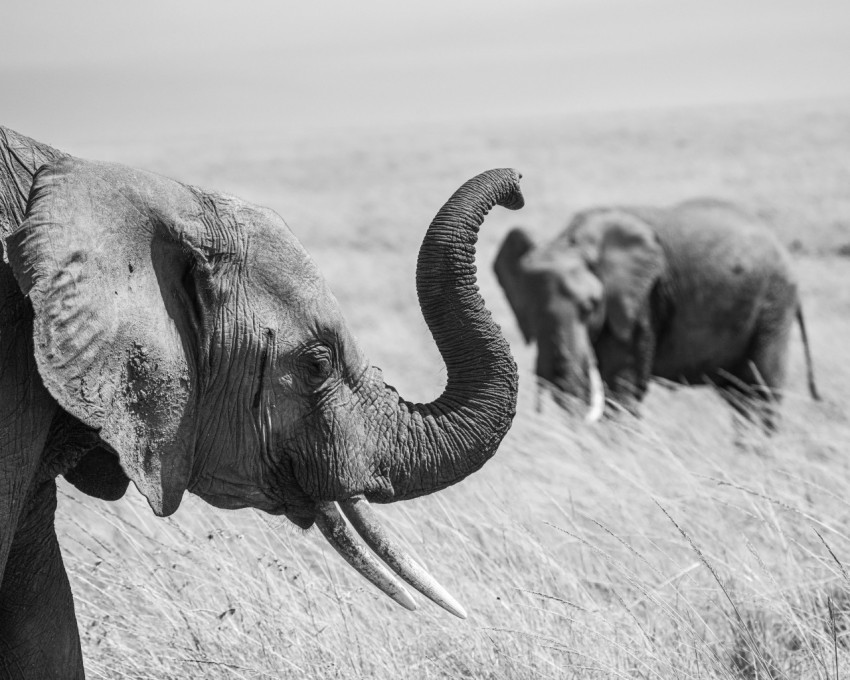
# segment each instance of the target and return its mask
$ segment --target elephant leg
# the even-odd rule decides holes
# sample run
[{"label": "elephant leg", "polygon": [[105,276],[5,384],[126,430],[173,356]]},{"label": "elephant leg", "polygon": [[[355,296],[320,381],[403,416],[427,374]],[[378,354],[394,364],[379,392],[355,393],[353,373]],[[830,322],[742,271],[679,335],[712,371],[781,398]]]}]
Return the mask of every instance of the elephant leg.
[{"label": "elephant leg", "polygon": [[730,380],[724,380],[718,387],[718,393],[734,410],[745,421],[762,428],[769,434],[775,432],[779,402],[778,395],[774,394],[770,388],[760,382],[758,369],[753,365],[750,367],[736,372]]},{"label": "elephant leg", "polygon": [[752,384],[744,382],[743,378],[733,377],[732,379],[719,381],[716,385],[718,395],[734,410],[734,421],[735,439],[739,444],[745,440],[746,423],[762,428],[769,434],[775,431],[775,415],[771,402],[764,399],[763,395],[756,392]]},{"label": "elephant leg", "polygon": [[608,334],[602,336],[595,347],[600,373],[609,392],[611,400],[635,416],[639,415],[638,405],[644,398],[647,393],[655,355],[656,339],[648,318],[644,317],[638,320],[630,343],[625,343]]},{"label": "elephant leg", "polygon": [[771,364],[750,359],[743,366],[716,383],[719,395],[746,421],[761,427],[768,433],[775,432],[780,398],[779,388],[782,384],[784,372],[770,372]]},{"label": "elephant leg", "polygon": [[643,317],[637,322],[631,348],[633,359],[632,381],[634,400],[643,401],[648,390],[650,378],[654,361],[656,342],[655,334],[647,317]]},{"label": "elephant leg", "polygon": [[608,387],[607,394],[608,399],[619,408],[635,417],[639,417],[639,403],[642,399],[644,393],[637,384],[637,377],[632,369],[621,371],[610,379],[605,381],[606,386]]},{"label": "elephant leg", "polygon": [[787,327],[780,336],[762,337],[755,342],[750,357],[749,369],[759,392],[765,399],[770,399],[776,403],[781,401],[781,390],[785,382],[787,371],[786,357],[790,333]]},{"label": "elephant leg", "polygon": [[752,405],[766,431],[774,433],[779,415],[779,407],[782,397],[781,390],[785,382],[787,369],[786,358],[793,316],[787,314],[782,323],[772,323],[756,334],[751,344],[747,360],[738,373],[740,380],[749,385]]},{"label": "elephant leg", "polygon": [[0,591],[0,678],[31,679],[84,678],[82,656],[71,590],[62,559],[54,526],[56,503],[56,485],[53,479],[33,485],[15,534]]}]

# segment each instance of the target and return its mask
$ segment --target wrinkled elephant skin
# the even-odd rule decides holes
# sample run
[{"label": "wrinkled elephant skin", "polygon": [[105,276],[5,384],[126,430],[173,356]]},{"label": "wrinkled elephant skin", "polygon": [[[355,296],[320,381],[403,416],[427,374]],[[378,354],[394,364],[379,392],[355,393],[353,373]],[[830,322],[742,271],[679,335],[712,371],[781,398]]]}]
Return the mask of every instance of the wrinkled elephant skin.
[{"label": "wrinkled elephant skin", "polygon": [[[187,489],[219,508],[252,507],[285,516],[304,529],[315,523],[336,549],[368,579],[407,608],[416,606],[398,576],[459,617],[463,607],[398,547],[378,523],[370,503],[409,499],[448,487],[480,468],[495,452],[514,416],[518,375],[510,351],[475,287],[474,244],[485,215],[495,204],[516,210],[523,202],[515,170],[491,170],[472,179],[455,192],[430,225],[419,254],[417,288],[422,311],[447,367],[447,389],[432,404],[415,404],[403,400],[359,350],[317,266],[277,214],[230,196],[209,192],[136,169],[74,158],[0,127],[0,449],[0,673],[22,678],[82,677],[83,670],[73,602],[54,530],[55,477],[61,474],[85,493],[108,500],[119,499],[132,481],[159,516],[173,514]],[[366,550],[354,530],[376,551]]]}]

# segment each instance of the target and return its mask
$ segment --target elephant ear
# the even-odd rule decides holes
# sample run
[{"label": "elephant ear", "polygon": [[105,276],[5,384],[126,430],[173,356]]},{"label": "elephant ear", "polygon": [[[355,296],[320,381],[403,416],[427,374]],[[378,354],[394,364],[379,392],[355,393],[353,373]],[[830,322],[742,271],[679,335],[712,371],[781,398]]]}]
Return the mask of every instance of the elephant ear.
[{"label": "elephant ear", "polygon": [[189,481],[194,445],[192,399],[201,305],[195,300],[203,240],[197,194],[174,181],[121,166],[67,158],[41,167],[34,179],[23,223],[8,239],[8,256],[20,288],[33,302],[35,358],[45,386],[64,409],[99,432],[99,436],[119,454],[122,469],[146,497],[155,513],[163,516],[175,512]]},{"label": "elephant ear", "polygon": [[501,246],[494,263],[494,269],[497,279],[502,287],[515,315],[526,342],[530,343],[535,339],[536,333],[533,322],[532,305],[533,301],[528,288],[527,277],[520,261],[522,257],[533,249],[533,243],[526,231],[520,228],[514,228],[509,232]]},{"label": "elephant ear", "polygon": [[590,267],[602,282],[605,290],[606,318],[609,326],[617,338],[625,342],[629,341],[641,311],[647,305],[650,293],[664,271],[666,265],[664,253],[656,234],[650,224],[628,212],[607,210],[582,213],[574,219],[567,231],[571,243],[579,249]]}]

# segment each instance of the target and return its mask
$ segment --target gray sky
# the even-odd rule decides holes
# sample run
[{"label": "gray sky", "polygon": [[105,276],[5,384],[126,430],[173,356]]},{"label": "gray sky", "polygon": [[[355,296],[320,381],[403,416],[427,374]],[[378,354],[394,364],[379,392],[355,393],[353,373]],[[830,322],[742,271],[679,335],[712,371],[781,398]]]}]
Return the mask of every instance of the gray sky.
[{"label": "gray sky", "polygon": [[850,96],[850,0],[527,0],[515,3],[496,0],[430,0],[425,3],[383,0],[290,2],[267,0],[8,0],[0,49],[0,123],[57,145],[218,132],[300,131],[352,126],[378,128],[417,122],[466,121],[575,112],[820,97]]}]

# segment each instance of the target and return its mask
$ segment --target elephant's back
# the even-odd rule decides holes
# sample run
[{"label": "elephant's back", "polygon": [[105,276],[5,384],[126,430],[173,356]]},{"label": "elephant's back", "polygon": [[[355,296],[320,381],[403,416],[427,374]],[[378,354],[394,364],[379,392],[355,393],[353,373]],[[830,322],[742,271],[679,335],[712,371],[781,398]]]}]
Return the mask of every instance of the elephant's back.
[{"label": "elephant's back", "polygon": [[[663,247],[675,257],[704,258],[713,255],[720,258],[728,258],[731,252],[740,252],[743,266],[754,267],[762,260],[767,260],[778,255],[787,260],[787,253],[775,235],[765,223],[732,203],[715,199],[690,199],[669,209],[640,209],[640,215],[652,223]],[[726,261],[720,260],[719,265]]]},{"label": "elephant's back", "polygon": [[766,225],[731,204],[711,199],[700,199],[681,204],[672,209],[656,213],[654,223],[670,266],[665,284],[673,311],[659,344],[657,374],[672,380],[683,379],[694,382],[719,370],[734,370],[746,356],[753,336],[766,313],[795,306],[797,291],[789,254]]},{"label": "elephant's back", "polygon": [[689,284],[702,290],[740,294],[748,297],[755,294],[755,290],[777,278],[794,281],[789,254],[769,227],[733,204],[713,199],[696,199],[667,210],[655,211],[653,223],[674,277],[683,284]]}]

